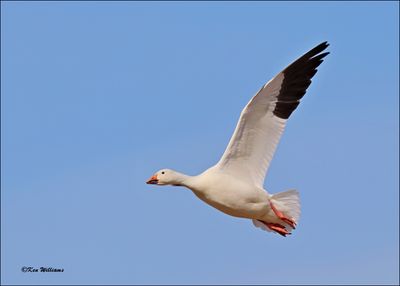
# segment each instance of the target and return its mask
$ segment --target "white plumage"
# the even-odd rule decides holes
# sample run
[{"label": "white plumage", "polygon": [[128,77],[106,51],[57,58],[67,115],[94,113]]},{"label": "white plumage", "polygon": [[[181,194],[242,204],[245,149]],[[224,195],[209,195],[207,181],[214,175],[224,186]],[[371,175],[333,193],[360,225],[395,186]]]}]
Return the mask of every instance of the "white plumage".
[{"label": "white plumage", "polygon": [[273,113],[279,93],[284,75],[280,72],[276,77],[266,84],[262,88],[250,101],[243,110],[233,135],[221,159],[218,164],[219,168],[232,175],[241,177],[257,186],[262,188],[268,167],[285,126],[286,120],[275,116]]},{"label": "white plumage", "polygon": [[232,216],[252,219],[254,225],[268,231],[273,231],[285,236],[296,226],[300,215],[300,204],[298,191],[292,190],[271,195],[263,187],[265,176],[290,114],[295,110],[304,94],[323,59],[328,53],[322,53],[328,46],[327,41],[314,48],[287,67],[261,88],[245,107],[242,112],[232,137],[223,155],[218,163],[198,176],[188,176],[169,169],[163,169],[154,174],[147,182],[148,184],[185,186],[193,191],[195,195],[208,204],[221,211]]}]

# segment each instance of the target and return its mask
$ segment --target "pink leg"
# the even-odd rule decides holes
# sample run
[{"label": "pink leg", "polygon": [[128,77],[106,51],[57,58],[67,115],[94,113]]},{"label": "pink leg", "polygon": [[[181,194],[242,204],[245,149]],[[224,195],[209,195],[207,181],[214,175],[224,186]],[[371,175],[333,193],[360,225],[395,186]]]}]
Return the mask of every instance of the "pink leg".
[{"label": "pink leg", "polygon": [[290,235],[291,233],[287,231],[285,227],[283,225],[275,223],[270,223],[262,221],[259,222],[261,222],[265,225],[271,230],[285,237],[287,236],[285,235]]},{"label": "pink leg", "polygon": [[275,208],[275,207],[270,200],[270,204],[271,208],[277,217],[289,225],[294,229],[295,229],[296,225],[296,223],[291,219],[287,217],[281,212]]}]

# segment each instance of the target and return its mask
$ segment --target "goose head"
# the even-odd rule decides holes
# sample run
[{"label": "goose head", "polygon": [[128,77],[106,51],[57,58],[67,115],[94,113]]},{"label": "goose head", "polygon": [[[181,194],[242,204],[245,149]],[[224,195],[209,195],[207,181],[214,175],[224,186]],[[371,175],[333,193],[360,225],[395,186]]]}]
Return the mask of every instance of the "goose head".
[{"label": "goose head", "polygon": [[162,170],[157,171],[154,175],[149,178],[146,183],[148,184],[161,185],[173,185],[178,186],[182,185],[183,181],[185,180],[186,176],[175,171],[170,169],[160,169]]}]

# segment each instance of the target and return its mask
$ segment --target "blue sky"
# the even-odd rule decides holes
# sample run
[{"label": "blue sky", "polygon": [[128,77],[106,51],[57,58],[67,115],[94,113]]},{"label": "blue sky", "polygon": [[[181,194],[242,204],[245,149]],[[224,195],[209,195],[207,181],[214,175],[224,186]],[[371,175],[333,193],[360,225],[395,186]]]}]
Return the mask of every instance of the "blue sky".
[{"label": "blue sky", "polygon": [[[399,81],[399,4],[395,2],[175,2],[171,3],[151,2],[1,2],[1,284],[178,284],[187,283],[274,284],[399,283],[399,278]],[[325,40],[330,42],[330,54],[320,68],[302,103],[291,117],[268,173],[265,188],[274,193],[295,188],[301,193],[302,215],[298,228],[291,237],[285,238],[256,229],[248,220],[229,217],[203,204],[188,189],[150,186],[143,183],[156,170],[167,167],[195,175],[216,163],[226,147],[242,108],[261,85],[310,48]],[[22,266],[64,268],[64,273],[21,273]]]}]

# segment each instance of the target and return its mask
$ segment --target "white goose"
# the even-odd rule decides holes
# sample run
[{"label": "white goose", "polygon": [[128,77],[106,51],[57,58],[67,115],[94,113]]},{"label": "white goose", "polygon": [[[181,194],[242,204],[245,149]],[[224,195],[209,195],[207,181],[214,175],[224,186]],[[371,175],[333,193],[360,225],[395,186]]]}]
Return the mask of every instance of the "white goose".
[{"label": "white goose", "polygon": [[291,234],[291,230],[295,228],[300,215],[300,206],[299,195],[296,190],[292,190],[275,194],[269,194],[263,187],[264,180],[268,168],[289,116],[296,108],[311,83],[311,79],[316,73],[319,66],[328,52],[320,53],[328,47],[328,42],[323,42],[302,56],[278,74],[260,89],[243,110],[233,135],[222,157],[218,163],[197,176],[188,176],[169,169],[163,169],[154,174],[146,184],[184,186],[193,191],[195,195],[208,204],[229,215],[237,217],[252,219],[254,225],[268,231],[273,231],[283,236]]}]

